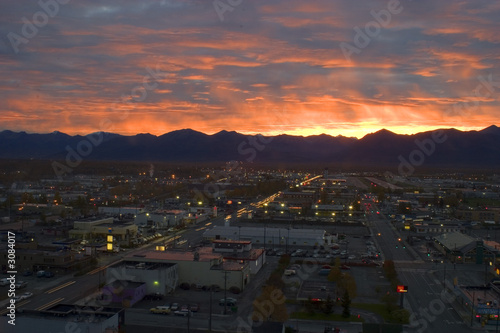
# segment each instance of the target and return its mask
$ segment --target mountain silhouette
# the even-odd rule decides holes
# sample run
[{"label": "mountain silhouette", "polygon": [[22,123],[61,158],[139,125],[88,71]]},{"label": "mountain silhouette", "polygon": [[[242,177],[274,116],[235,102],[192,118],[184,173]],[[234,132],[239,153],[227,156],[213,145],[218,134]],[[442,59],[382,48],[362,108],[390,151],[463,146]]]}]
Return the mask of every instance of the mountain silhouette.
[{"label": "mountain silhouette", "polygon": [[400,135],[384,129],[367,135],[360,139],[340,136],[321,135],[305,136],[281,135],[275,136],[247,135],[231,131],[221,131],[215,134],[209,135],[189,129],[178,130],[158,136],[147,134],[139,134],[131,136],[100,132],[84,136],[78,135],[72,136],[59,132],[44,134],[33,134],[5,130],[0,133],[0,159],[40,159],[63,160],[70,154],[77,154],[83,158],[93,160],[142,161],[186,162],[227,162],[233,160],[251,163],[314,163],[364,166],[369,167],[396,167],[404,160],[427,167],[478,168],[497,168],[500,164],[500,128],[493,125],[479,131],[461,131],[454,129],[445,129],[408,135]]}]

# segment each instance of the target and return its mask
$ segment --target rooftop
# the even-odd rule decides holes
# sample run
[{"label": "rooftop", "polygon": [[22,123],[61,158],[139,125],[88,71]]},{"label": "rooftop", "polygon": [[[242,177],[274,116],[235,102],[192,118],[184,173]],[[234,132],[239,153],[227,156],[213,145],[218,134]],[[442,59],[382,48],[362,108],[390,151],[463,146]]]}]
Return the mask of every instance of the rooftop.
[{"label": "rooftop", "polygon": [[47,319],[64,321],[69,322],[77,322],[100,323],[119,313],[124,309],[110,307],[86,306],[63,304],[57,304],[45,310],[41,311],[24,309],[23,311],[17,313],[18,316],[37,317]]},{"label": "rooftop", "polygon": [[[141,259],[163,261],[194,261],[194,255],[195,251],[177,251],[173,250],[161,251],[154,251],[149,250],[136,254],[128,256],[124,259],[132,261],[140,261]],[[198,261],[205,262],[221,258],[221,254],[212,253],[211,248],[201,248],[197,250],[199,257]]]}]

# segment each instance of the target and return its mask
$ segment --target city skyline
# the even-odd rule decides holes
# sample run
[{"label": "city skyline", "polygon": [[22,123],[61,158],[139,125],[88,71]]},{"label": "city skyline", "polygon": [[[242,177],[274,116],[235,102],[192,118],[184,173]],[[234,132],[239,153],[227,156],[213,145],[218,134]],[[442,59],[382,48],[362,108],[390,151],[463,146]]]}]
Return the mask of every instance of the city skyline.
[{"label": "city skyline", "polygon": [[354,3],[339,1],[318,1],[311,3],[296,1],[140,1],[77,2],[56,0],[29,4],[16,2],[5,5],[0,16],[4,24],[0,29],[0,97],[4,102],[0,110],[1,130],[47,133],[59,131],[72,135],[102,131],[130,135],[141,133],[161,134],[185,128],[211,134],[224,130],[267,135],[287,134],[304,136],[322,134],[362,137],[383,128],[399,134],[409,134],[451,127],[466,131],[500,124],[498,112],[500,84],[497,73],[500,36],[495,33],[500,12],[500,4],[486,1],[463,1],[451,4],[428,1],[361,1]]}]

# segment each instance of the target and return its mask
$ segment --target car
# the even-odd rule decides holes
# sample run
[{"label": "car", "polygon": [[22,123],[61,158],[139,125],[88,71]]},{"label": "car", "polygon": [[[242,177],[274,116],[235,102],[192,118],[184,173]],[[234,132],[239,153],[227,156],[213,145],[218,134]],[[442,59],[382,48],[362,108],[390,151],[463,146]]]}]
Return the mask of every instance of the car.
[{"label": "car", "polygon": [[199,308],[199,305],[197,304],[191,304],[189,307],[190,311],[193,312],[198,312]]},{"label": "car", "polygon": [[226,300],[224,298],[219,300],[219,305],[222,306],[226,305],[229,306],[234,306],[236,304],[237,300],[233,298],[228,297]]},{"label": "car", "polygon": [[189,310],[189,305],[183,305],[180,307],[180,311],[185,311]]},{"label": "car", "polygon": [[170,309],[172,311],[177,311],[179,308],[179,304],[177,303],[172,303]]},{"label": "car", "polygon": [[169,314],[171,312],[170,308],[169,308],[165,306],[158,306],[154,308],[151,308],[150,311],[151,313],[160,314]]},{"label": "car", "polygon": [[28,270],[24,272],[23,275],[24,276],[31,276],[33,273],[30,271]]},{"label": "car", "polygon": [[179,310],[174,312],[174,315],[181,316],[188,316],[190,312],[188,309],[184,309],[186,310]]},{"label": "car", "polygon": [[31,292],[26,292],[21,295],[20,296],[21,300],[27,299],[33,296],[33,293]]},{"label": "car", "polygon": [[27,282],[21,281],[17,281],[15,284],[16,289],[21,289],[26,287],[27,286]]},{"label": "car", "polygon": [[155,293],[148,294],[144,296],[144,300],[162,300],[164,297],[164,295],[160,293],[157,292]]},{"label": "car", "polygon": [[54,275],[53,273],[49,271],[45,271],[44,277],[45,276],[46,278],[50,278],[54,276]]},{"label": "car", "polygon": [[344,270],[350,270],[350,267],[346,265],[341,265],[341,267],[340,268]]}]

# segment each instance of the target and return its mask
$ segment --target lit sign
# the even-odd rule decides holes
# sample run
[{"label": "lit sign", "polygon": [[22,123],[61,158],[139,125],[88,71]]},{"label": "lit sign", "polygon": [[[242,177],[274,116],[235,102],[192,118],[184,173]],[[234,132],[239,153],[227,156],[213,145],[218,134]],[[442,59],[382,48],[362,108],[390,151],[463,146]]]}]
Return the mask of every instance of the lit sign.
[{"label": "lit sign", "polygon": [[400,285],[398,285],[397,288],[397,292],[400,293],[407,293],[408,291],[408,286]]}]

